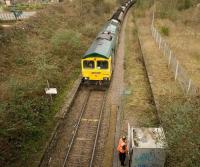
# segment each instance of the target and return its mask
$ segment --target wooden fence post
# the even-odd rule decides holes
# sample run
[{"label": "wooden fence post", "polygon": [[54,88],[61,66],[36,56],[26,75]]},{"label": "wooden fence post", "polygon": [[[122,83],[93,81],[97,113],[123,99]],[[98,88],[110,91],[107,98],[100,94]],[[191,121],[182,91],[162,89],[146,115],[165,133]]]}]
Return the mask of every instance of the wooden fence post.
[{"label": "wooden fence post", "polygon": [[177,61],[176,68],[175,77],[175,81],[177,78],[178,74],[179,62]]},{"label": "wooden fence post", "polygon": [[154,18],[155,14],[154,16],[154,10],[153,13],[152,24],[151,24],[153,27],[154,23]]},{"label": "wooden fence post", "polygon": [[156,30],[154,26],[154,40],[156,37]]},{"label": "wooden fence post", "polygon": [[160,35],[159,42],[159,49],[161,49],[161,41],[162,39]]},{"label": "wooden fence post", "polygon": [[172,54],[171,49],[170,52],[168,64],[168,68],[170,66]]},{"label": "wooden fence post", "polygon": [[156,43],[158,43],[158,37],[159,35],[157,29],[156,31]]},{"label": "wooden fence post", "polygon": [[164,56],[166,56],[166,41],[164,44]]},{"label": "wooden fence post", "polygon": [[191,85],[191,79],[190,79],[188,84],[187,93],[188,95]]}]

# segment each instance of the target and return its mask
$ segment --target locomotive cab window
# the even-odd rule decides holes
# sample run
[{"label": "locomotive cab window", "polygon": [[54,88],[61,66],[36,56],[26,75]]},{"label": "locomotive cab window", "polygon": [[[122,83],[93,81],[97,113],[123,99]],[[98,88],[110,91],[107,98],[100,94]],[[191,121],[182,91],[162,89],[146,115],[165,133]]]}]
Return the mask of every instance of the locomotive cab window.
[{"label": "locomotive cab window", "polygon": [[83,63],[83,67],[89,69],[93,69],[94,67],[94,61],[84,61]]},{"label": "locomotive cab window", "polygon": [[97,61],[97,69],[108,69],[108,61]]}]

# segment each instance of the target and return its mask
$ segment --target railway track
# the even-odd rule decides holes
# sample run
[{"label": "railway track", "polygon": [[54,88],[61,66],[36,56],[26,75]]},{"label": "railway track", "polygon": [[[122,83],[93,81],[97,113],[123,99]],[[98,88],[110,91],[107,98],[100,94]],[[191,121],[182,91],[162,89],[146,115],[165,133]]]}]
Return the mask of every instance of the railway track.
[{"label": "railway track", "polygon": [[79,167],[83,166],[84,167],[89,166],[91,167],[93,164],[94,156],[98,138],[101,121],[103,111],[105,103],[106,96],[106,92],[104,91],[91,91],[90,89],[82,107],[81,113],[77,123],[75,131],[74,130],[73,136],[70,143],[69,148],[65,156],[64,162],[62,166],[65,167],[75,167],[79,166]]},{"label": "railway track", "polygon": [[65,118],[61,121],[59,126],[54,137],[51,142],[51,143],[46,152],[42,161],[39,166],[42,167],[46,166],[57,167],[80,167],[95,166],[96,162],[100,162],[101,156],[99,158],[99,148],[101,141],[101,131],[103,127],[101,126],[101,122],[103,119],[104,108],[106,100],[107,92],[106,90],[98,90],[89,88],[82,86],[78,91],[75,99],[70,109]]}]

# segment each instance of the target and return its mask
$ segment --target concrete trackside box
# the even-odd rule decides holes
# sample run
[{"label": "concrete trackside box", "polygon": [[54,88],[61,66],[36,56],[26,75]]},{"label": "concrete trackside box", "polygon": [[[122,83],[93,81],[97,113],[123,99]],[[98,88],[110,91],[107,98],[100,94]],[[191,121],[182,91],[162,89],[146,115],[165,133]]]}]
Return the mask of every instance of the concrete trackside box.
[{"label": "concrete trackside box", "polygon": [[166,158],[165,147],[166,149],[166,141],[164,133],[162,128],[130,128],[129,132],[131,132],[129,142],[130,142],[129,147],[130,152],[131,150],[130,157],[130,166],[133,167],[164,167],[165,162]]}]

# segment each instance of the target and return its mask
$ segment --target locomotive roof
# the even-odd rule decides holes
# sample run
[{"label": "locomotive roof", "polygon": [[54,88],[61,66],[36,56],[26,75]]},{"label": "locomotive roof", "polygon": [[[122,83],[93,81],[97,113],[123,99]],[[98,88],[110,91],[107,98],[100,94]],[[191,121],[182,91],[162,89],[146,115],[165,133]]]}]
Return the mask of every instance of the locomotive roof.
[{"label": "locomotive roof", "polygon": [[94,41],[91,46],[88,50],[82,57],[84,60],[84,58],[93,57],[100,57],[107,58],[107,59],[111,56],[111,52],[114,44],[115,42],[115,36],[118,27],[114,25],[110,22],[102,29],[104,30],[100,32],[97,37]]},{"label": "locomotive roof", "polygon": [[101,36],[97,37],[97,38],[93,43],[89,49],[82,57],[82,58],[93,57],[98,57],[109,58],[111,55],[110,54],[112,46],[112,42],[113,38],[111,34],[106,34],[109,36],[105,37],[105,34],[101,34],[104,36],[99,37]]}]

